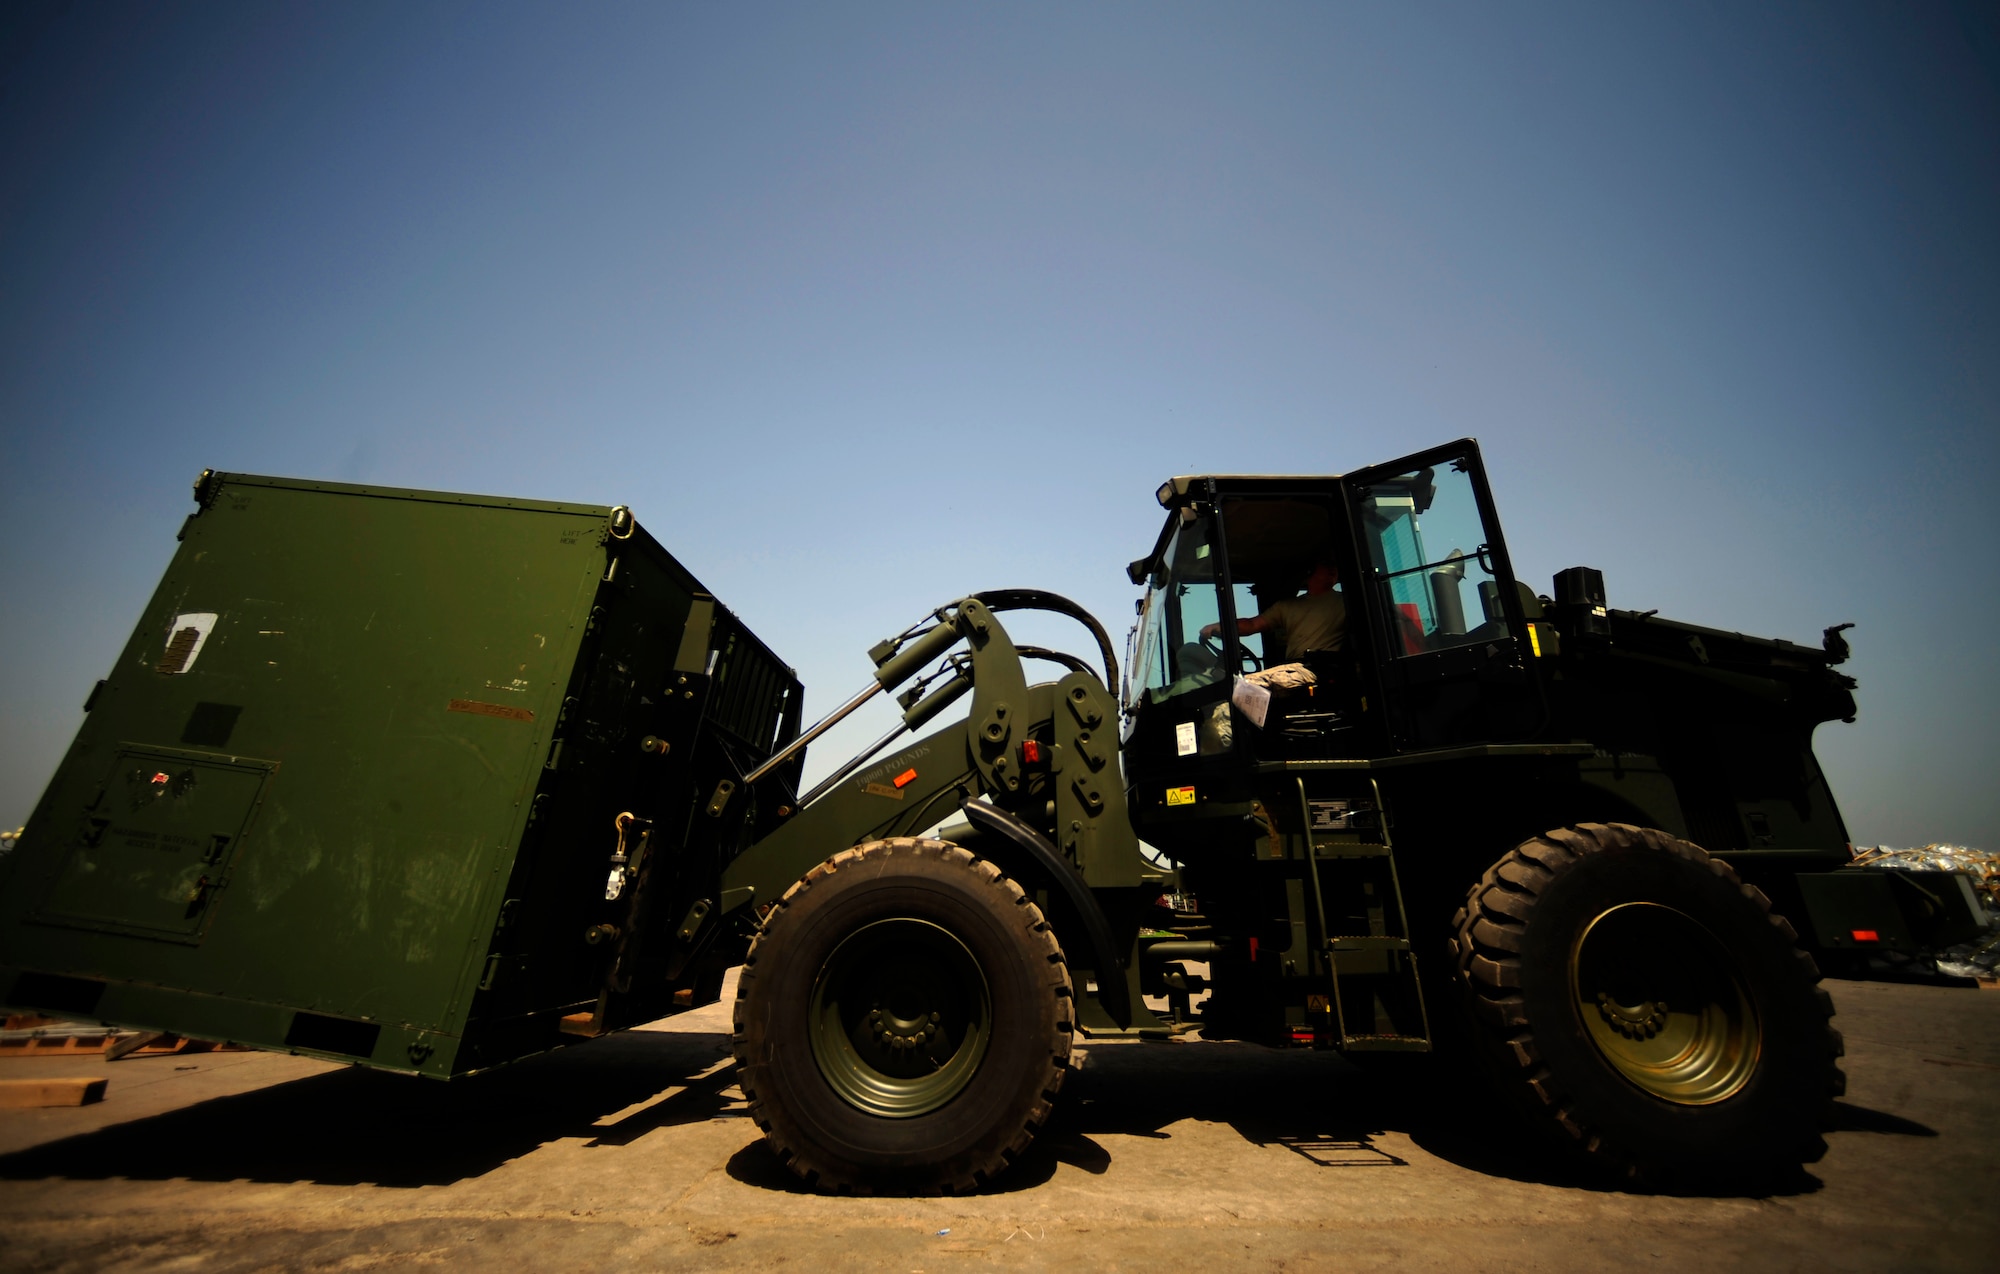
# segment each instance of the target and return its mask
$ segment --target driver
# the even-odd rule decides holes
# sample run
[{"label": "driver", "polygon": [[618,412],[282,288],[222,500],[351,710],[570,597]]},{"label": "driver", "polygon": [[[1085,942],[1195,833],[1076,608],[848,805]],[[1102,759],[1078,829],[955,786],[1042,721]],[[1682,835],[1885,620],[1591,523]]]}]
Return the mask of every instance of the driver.
[{"label": "driver", "polygon": [[[1338,652],[1344,644],[1346,616],[1343,596],[1333,590],[1339,581],[1338,569],[1331,561],[1320,559],[1305,579],[1305,594],[1273,603],[1256,616],[1235,621],[1239,637],[1281,627],[1285,634],[1285,657],[1288,663],[1298,663],[1308,651]],[[1204,639],[1218,635],[1221,624],[1212,622],[1200,630]]]}]

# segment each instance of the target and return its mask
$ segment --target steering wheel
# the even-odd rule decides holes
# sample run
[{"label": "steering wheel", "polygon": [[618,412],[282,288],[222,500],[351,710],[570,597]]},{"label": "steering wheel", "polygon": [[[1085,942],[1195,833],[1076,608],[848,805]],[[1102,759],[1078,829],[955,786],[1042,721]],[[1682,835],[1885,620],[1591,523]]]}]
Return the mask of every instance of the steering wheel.
[{"label": "steering wheel", "polygon": [[[1201,643],[1204,649],[1213,655],[1220,667],[1225,654],[1225,650],[1218,633],[1203,638]],[[1239,641],[1239,649],[1254,671],[1262,671],[1265,663],[1258,654]]]}]

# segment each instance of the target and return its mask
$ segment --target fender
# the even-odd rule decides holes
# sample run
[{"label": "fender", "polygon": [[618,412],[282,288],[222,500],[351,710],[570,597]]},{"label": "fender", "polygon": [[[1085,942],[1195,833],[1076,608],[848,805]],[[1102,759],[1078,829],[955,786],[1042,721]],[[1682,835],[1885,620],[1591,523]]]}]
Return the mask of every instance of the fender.
[{"label": "fender", "polygon": [[962,814],[979,829],[1005,838],[1029,854],[1061,890],[1084,924],[1097,971],[1098,999],[1109,1015],[1121,1026],[1129,1026],[1132,1019],[1124,962],[1118,955],[1108,921],[1091,890],[1072,867],[1046,838],[1017,816],[983,802],[968,800],[961,805]]}]

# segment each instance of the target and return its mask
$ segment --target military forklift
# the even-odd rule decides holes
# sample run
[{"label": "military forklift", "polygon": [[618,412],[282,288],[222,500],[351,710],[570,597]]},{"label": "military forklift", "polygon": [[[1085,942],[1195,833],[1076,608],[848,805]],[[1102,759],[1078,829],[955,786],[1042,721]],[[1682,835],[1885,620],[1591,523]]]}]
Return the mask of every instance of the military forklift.
[{"label": "military forklift", "polygon": [[[1850,885],[1848,837],[1810,745],[1815,726],[1855,714],[1840,628],[1814,649],[1609,608],[1598,571],[1565,569],[1543,597],[1516,580],[1475,441],[1467,439],[1343,476],[1178,477],[1158,488],[1166,525],[1128,575],[1142,589],[1124,685],[1105,629],[1065,599],[1028,590],[967,596],[875,648],[869,688],[742,780],[769,831],[722,872],[715,933],[751,937],[735,1008],[735,1048],[752,1113],[779,1156],[807,1181],[828,1189],[969,1190],[1004,1172],[1048,1118],[1078,1029],[1091,1037],[1180,1034],[1329,1049],[1375,1065],[1440,1051],[1470,1063],[1523,1127],[1617,1178],[1712,1182],[1793,1169],[1823,1154],[1821,1117],[1844,1085],[1832,1006],[1809,946],[1828,954],[1929,914],[1879,882]],[[898,728],[801,799],[759,784],[836,719],[917,676]],[[1025,607],[1073,615],[1094,637],[1098,661],[1011,643],[998,615]],[[1279,626],[1304,577],[1341,581],[1305,649]],[[895,745],[969,692],[964,722]],[[1023,660],[1054,663],[1055,680],[1030,681]]]}]

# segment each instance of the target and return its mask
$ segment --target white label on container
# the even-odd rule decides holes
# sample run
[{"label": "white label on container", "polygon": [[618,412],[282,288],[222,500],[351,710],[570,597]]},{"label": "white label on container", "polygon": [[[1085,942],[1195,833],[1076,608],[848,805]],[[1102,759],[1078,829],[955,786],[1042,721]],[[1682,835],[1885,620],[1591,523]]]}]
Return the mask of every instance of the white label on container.
[{"label": "white label on container", "polygon": [[1181,722],[1176,727],[1177,756],[1185,756],[1195,754],[1197,750],[1197,732],[1195,722]]},{"label": "white label on container", "polygon": [[175,616],[167,631],[165,647],[155,666],[156,671],[163,674],[178,674],[187,672],[192,668],[219,616],[213,612],[193,612]]}]

